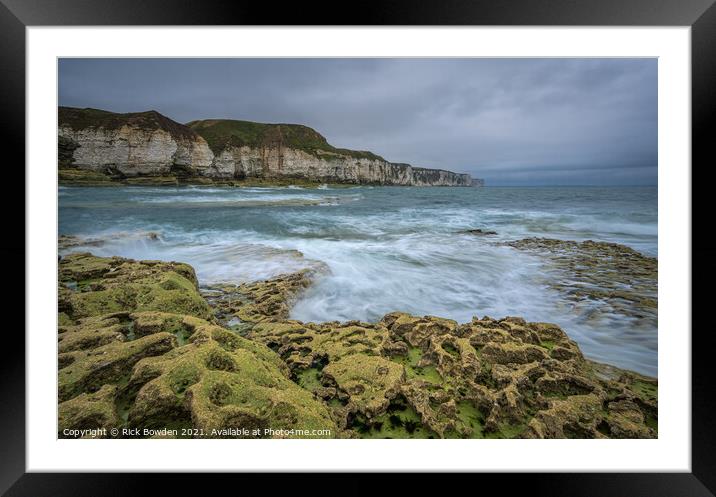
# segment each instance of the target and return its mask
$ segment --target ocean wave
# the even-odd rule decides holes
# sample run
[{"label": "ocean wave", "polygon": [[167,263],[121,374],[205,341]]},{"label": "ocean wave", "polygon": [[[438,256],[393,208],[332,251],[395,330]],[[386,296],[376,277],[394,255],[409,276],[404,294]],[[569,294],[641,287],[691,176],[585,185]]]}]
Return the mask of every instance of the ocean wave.
[{"label": "ocean wave", "polygon": [[[563,327],[589,357],[651,374],[656,371],[656,329],[636,330],[634,323],[616,316],[601,316],[586,304],[576,305],[549,287],[551,273],[545,269],[543,258],[501,246],[500,242],[535,236],[577,240],[592,239],[622,243],[648,254],[655,254],[657,246],[656,199],[624,189],[602,198],[587,189],[575,189],[558,194],[534,189],[428,189],[368,187],[312,189],[287,188],[196,187],[71,188],[60,197],[60,232],[105,240],[102,246],[74,247],[100,255],[183,261],[193,265],[201,283],[241,283],[307,268],[315,261],[326,263],[332,272],[320,278],[293,307],[292,317],[303,320],[373,320],[396,310],[469,321],[473,315],[499,317],[514,315],[535,321],[553,321]],[[460,232],[477,228],[497,231],[496,235],[481,237]],[[158,232],[157,240],[144,237],[141,233]]]},{"label": "ocean wave", "polygon": [[342,200],[335,197],[304,197],[274,196],[270,198],[255,198],[233,199],[209,197],[181,198],[165,198],[159,199],[141,200],[140,203],[151,204],[162,204],[178,206],[205,207],[252,207],[261,206],[265,207],[276,206],[302,206],[337,205]]}]

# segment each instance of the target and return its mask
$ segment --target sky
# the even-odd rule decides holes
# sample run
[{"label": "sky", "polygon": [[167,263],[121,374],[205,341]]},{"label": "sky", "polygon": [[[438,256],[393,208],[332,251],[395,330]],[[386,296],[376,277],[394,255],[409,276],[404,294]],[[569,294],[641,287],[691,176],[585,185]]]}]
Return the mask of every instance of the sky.
[{"label": "sky", "polygon": [[237,119],[273,123],[299,123],[315,128],[335,147],[372,151],[390,161],[468,173],[493,185],[657,185],[657,59],[489,58],[212,59],[84,59],[59,60],[59,105],[97,108],[117,112],[135,112],[153,109],[179,122],[212,118]]}]

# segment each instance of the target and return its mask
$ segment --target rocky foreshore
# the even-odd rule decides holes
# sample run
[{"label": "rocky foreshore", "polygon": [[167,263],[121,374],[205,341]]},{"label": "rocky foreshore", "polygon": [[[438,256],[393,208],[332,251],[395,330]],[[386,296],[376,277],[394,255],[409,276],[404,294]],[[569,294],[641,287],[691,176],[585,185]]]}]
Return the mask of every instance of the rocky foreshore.
[{"label": "rocky foreshore", "polygon": [[528,238],[505,243],[511,247],[545,257],[549,263],[549,270],[555,273],[558,277],[552,279],[552,286],[577,306],[598,304],[599,314],[612,313],[628,317],[633,320],[635,325],[645,325],[654,329],[657,324],[658,278],[658,258],[646,256],[626,246],[620,244],[588,240],[580,242],[547,238]]},{"label": "rocky foreshore", "polygon": [[[305,323],[288,318],[292,303],[320,271],[321,267],[237,286],[227,285],[200,288],[193,269],[182,263],[95,257],[87,252],[64,255],[59,262],[58,306],[59,318],[59,437],[66,437],[91,428],[120,429],[120,436],[192,437],[471,438],[653,438],[657,436],[658,380],[585,359],[576,343],[556,324],[527,322],[518,316],[495,319],[484,316],[462,324],[440,317],[389,313],[376,323],[352,322]],[[62,242],[71,247],[71,236]]]},{"label": "rocky foreshore", "polygon": [[59,183],[67,185],[97,185],[130,184],[174,185],[184,183],[239,185],[265,182],[269,184],[318,183],[417,186],[483,186],[482,180],[474,180],[468,175],[440,169],[431,169],[390,162],[371,152],[336,148],[328,143],[325,137],[309,127],[293,124],[266,124],[246,121],[215,119],[178,123],[155,111],[120,114],[97,109],[60,107],[58,111],[58,133]]}]

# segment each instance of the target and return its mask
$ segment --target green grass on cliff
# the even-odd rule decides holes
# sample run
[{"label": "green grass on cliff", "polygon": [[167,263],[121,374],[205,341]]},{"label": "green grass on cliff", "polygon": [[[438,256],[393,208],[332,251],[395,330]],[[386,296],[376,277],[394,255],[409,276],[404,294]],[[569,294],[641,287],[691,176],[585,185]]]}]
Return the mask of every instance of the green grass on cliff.
[{"label": "green grass on cliff", "polygon": [[219,153],[226,148],[232,146],[239,147],[244,146],[257,147],[279,143],[288,148],[300,149],[310,154],[328,159],[341,155],[356,158],[362,158],[376,160],[385,160],[381,157],[368,151],[359,151],[337,148],[330,145],[322,135],[307,126],[292,124],[266,124],[248,121],[211,119],[188,122],[187,126],[194,130],[206,140],[214,153]]},{"label": "green grass on cliff", "polygon": [[91,108],[58,107],[58,122],[60,126],[68,126],[74,130],[79,130],[91,128],[117,129],[126,125],[134,128],[151,130],[162,129],[174,135],[193,140],[197,137],[196,133],[188,127],[174,121],[154,110],[134,113],[117,113]]}]

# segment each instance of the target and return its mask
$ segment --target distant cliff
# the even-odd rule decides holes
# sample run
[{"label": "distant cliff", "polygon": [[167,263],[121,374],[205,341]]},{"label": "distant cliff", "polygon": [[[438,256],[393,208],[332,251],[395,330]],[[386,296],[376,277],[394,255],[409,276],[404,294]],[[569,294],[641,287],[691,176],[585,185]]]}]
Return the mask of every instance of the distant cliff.
[{"label": "distant cliff", "polygon": [[470,175],[441,170],[420,168],[405,164],[392,163],[370,152],[335,148],[319,133],[306,126],[291,124],[268,124],[231,120],[204,120],[180,124],[154,111],[120,114],[100,110],[59,107],[58,154],[60,169],[84,170],[107,175],[113,178],[137,178],[170,177],[201,180],[288,179],[333,183],[422,186],[474,186]]}]

